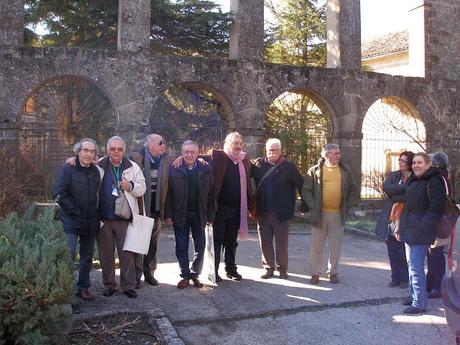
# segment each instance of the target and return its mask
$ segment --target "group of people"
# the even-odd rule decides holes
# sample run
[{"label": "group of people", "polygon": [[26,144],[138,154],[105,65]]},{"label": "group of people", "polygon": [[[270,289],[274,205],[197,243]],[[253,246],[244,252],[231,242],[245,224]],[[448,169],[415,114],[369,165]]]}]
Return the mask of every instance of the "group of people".
[{"label": "group of people", "polygon": [[[154,286],[159,285],[155,275],[160,234],[162,222],[174,227],[176,257],[180,266],[181,278],[176,287],[183,289],[192,284],[199,289],[203,285],[199,278],[203,265],[206,225],[212,224],[215,265],[215,281],[220,284],[219,265],[223,254],[226,277],[236,281],[243,280],[236,266],[236,251],[239,238],[247,238],[249,213],[257,220],[263,268],[262,280],[272,278],[278,270],[280,279],[288,279],[288,220],[293,217],[297,191],[308,204],[311,213],[312,237],[310,264],[311,284],[318,284],[322,269],[323,249],[327,238],[329,245],[328,276],[331,284],[338,284],[338,267],[345,215],[359,199],[358,189],[351,176],[350,169],[340,161],[340,147],[335,144],[324,145],[319,163],[311,168],[304,179],[294,164],[283,157],[280,139],[272,138],[266,142],[266,156],[251,160],[243,150],[243,138],[238,132],[232,132],[225,138],[223,150],[212,149],[207,155],[199,155],[198,143],[190,140],[184,141],[179,158],[166,154],[166,143],[160,134],[151,134],[146,137],[144,149],[127,155],[125,141],[117,135],[107,141],[107,155],[98,160],[98,145],[93,139],[85,138],[74,145],[75,156],[68,159],[61,169],[53,187],[53,196],[61,208],[61,216],[72,258],[76,257],[77,246],[79,242],[79,273],[76,285],[76,296],[88,302],[94,298],[89,291],[91,266],[95,241],[98,247],[104,287],[103,296],[110,297],[118,290],[115,275],[115,246],[118,254],[120,267],[120,287],[128,298],[137,298],[136,290],[142,287],[142,275],[145,283]],[[144,256],[123,249],[128,227],[133,220],[133,214],[140,214],[154,219],[148,252]],[[190,232],[194,242],[194,256],[190,264],[188,253]],[[127,215],[121,211],[123,202],[130,207]]]},{"label": "group of people", "polygon": [[[376,234],[386,241],[388,254],[391,270],[391,280],[387,286],[405,288],[410,285],[411,296],[402,304],[408,306],[403,312],[410,314],[418,314],[426,311],[428,298],[441,298],[441,281],[446,269],[444,247],[448,242],[450,238],[442,239],[436,237],[436,225],[443,213],[446,197],[451,191],[448,170],[448,156],[443,152],[437,152],[430,155],[423,152],[416,153],[405,151],[399,155],[399,170],[391,172],[383,183],[383,190],[386,195],[385,205],[377,221]],[[425,277],[425,256],[428,263],[428,272]]]}]

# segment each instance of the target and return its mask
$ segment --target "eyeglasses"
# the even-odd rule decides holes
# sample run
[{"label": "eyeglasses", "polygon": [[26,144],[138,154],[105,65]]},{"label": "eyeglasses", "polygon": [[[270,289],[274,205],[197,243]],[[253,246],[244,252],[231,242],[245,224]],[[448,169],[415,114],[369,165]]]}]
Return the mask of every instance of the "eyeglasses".
[{"label": "eyeglasses", "polygon": [[110,151],[117,152],[121,152],[125,149],[118,147],[110,147]]},{"label": "eyeglasses", "polygon": [[166,143],[162,140],[157,144],[161,146],[162,145],[166,145]]},{"label": "eyeglasses", "polygon": [[408,161],[403,159],[399,159],[398,161],[402,163],[408,163]]},{"label": "eyeglasses", "polygon": [[93,149],[82,148],[81,151],[81,152],[86,153],[96,154],[94,153],[97,152]]}]

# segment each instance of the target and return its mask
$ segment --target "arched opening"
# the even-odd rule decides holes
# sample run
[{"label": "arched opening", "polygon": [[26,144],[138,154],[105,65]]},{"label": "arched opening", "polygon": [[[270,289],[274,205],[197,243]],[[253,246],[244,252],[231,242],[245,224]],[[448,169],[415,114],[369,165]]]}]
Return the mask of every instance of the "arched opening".
[{"label": "arched opening", "polygon": [[362,177],[361,198],[381,198],[382,184],[386,173],[393,170],[397,170],[398,164],[398,157],[401,152],[407,150],[415,152],[424,151],[426,147],[426,137],[425,124],[421,121],[417,112],[409,103],[398,97],[382,97],[373,103],[366,113],[362,127],[363,138],[362,143]]},{"label": "arched opening", "polygon": [[35,173],[35,178],[30,185],[32,195],[46,198],[50,196],[50,186],[58,167],[63,164],[65,158],[72,154],[72,145],[83,137],[90,137],[96,140],[102,146],[113,132],[116,126],[115,110],[109,99],[98,86],[86,79],[76,76],[60,76],[44,82],[33,90],[26,99],[20,115],[19,149],[22,155],[34,161]]},{"label": "arched opening", "polygon": [[220,93],[208,85],[201,83],[191,83],[182,83],[174,85],[165,90],[153,109],[150,118],[150,132],[160,133],[167,141],[170,152],[180,153],[182,142],[188,139],[194,140],[199,144],[201,153],[213,147],[221,147],[224,139],[230,128],[235,129],[235,122],[232,109],[229,104]]},{"label": "arched opening", "polygon": [[302,174],[306,173],[309,167],[317,163],[322,148],[332,136],[333,128],[330,113],[325,104],[316,96],[311,92],[304,90],[293,90],[288,92],[284,92],[272,102],[267,112],[265,126],[264,130],[266,138],[272,137],[276,137],[281,140],[283,154],[297,165]]}]

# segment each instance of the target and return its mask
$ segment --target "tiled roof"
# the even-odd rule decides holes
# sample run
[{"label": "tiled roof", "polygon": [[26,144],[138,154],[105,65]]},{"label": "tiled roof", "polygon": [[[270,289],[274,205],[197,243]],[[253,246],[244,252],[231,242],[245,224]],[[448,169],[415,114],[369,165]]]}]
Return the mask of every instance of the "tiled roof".
[{"label": "tiled roof", "polygon": [[391,33],[380,36],[373,37],[362,42],[361,49],[361,53],[362,59],[370,58],[375,57],[382,56],[395,53],[400,52],[408,51],[409,43],[409,35],[407,30],[404,31]]}]

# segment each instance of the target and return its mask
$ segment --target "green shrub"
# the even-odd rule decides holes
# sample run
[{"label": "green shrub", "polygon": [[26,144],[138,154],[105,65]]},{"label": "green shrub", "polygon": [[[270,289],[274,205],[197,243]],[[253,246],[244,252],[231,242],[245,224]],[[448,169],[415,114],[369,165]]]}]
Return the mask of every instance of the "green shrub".
[{"label": "green shrub", "polygon": [[47,210],[34,218],[34,209],[30,208],[23,217],[13,213],[8,215],[0,224],[0,344],[50,344],[58,342],[61,335],[67,330],[70,325],[72,318],[69,308],[64,307],[73,300],[73,270],[66,244],[65,235],[59,222],[53,220],[53,210]]}]

